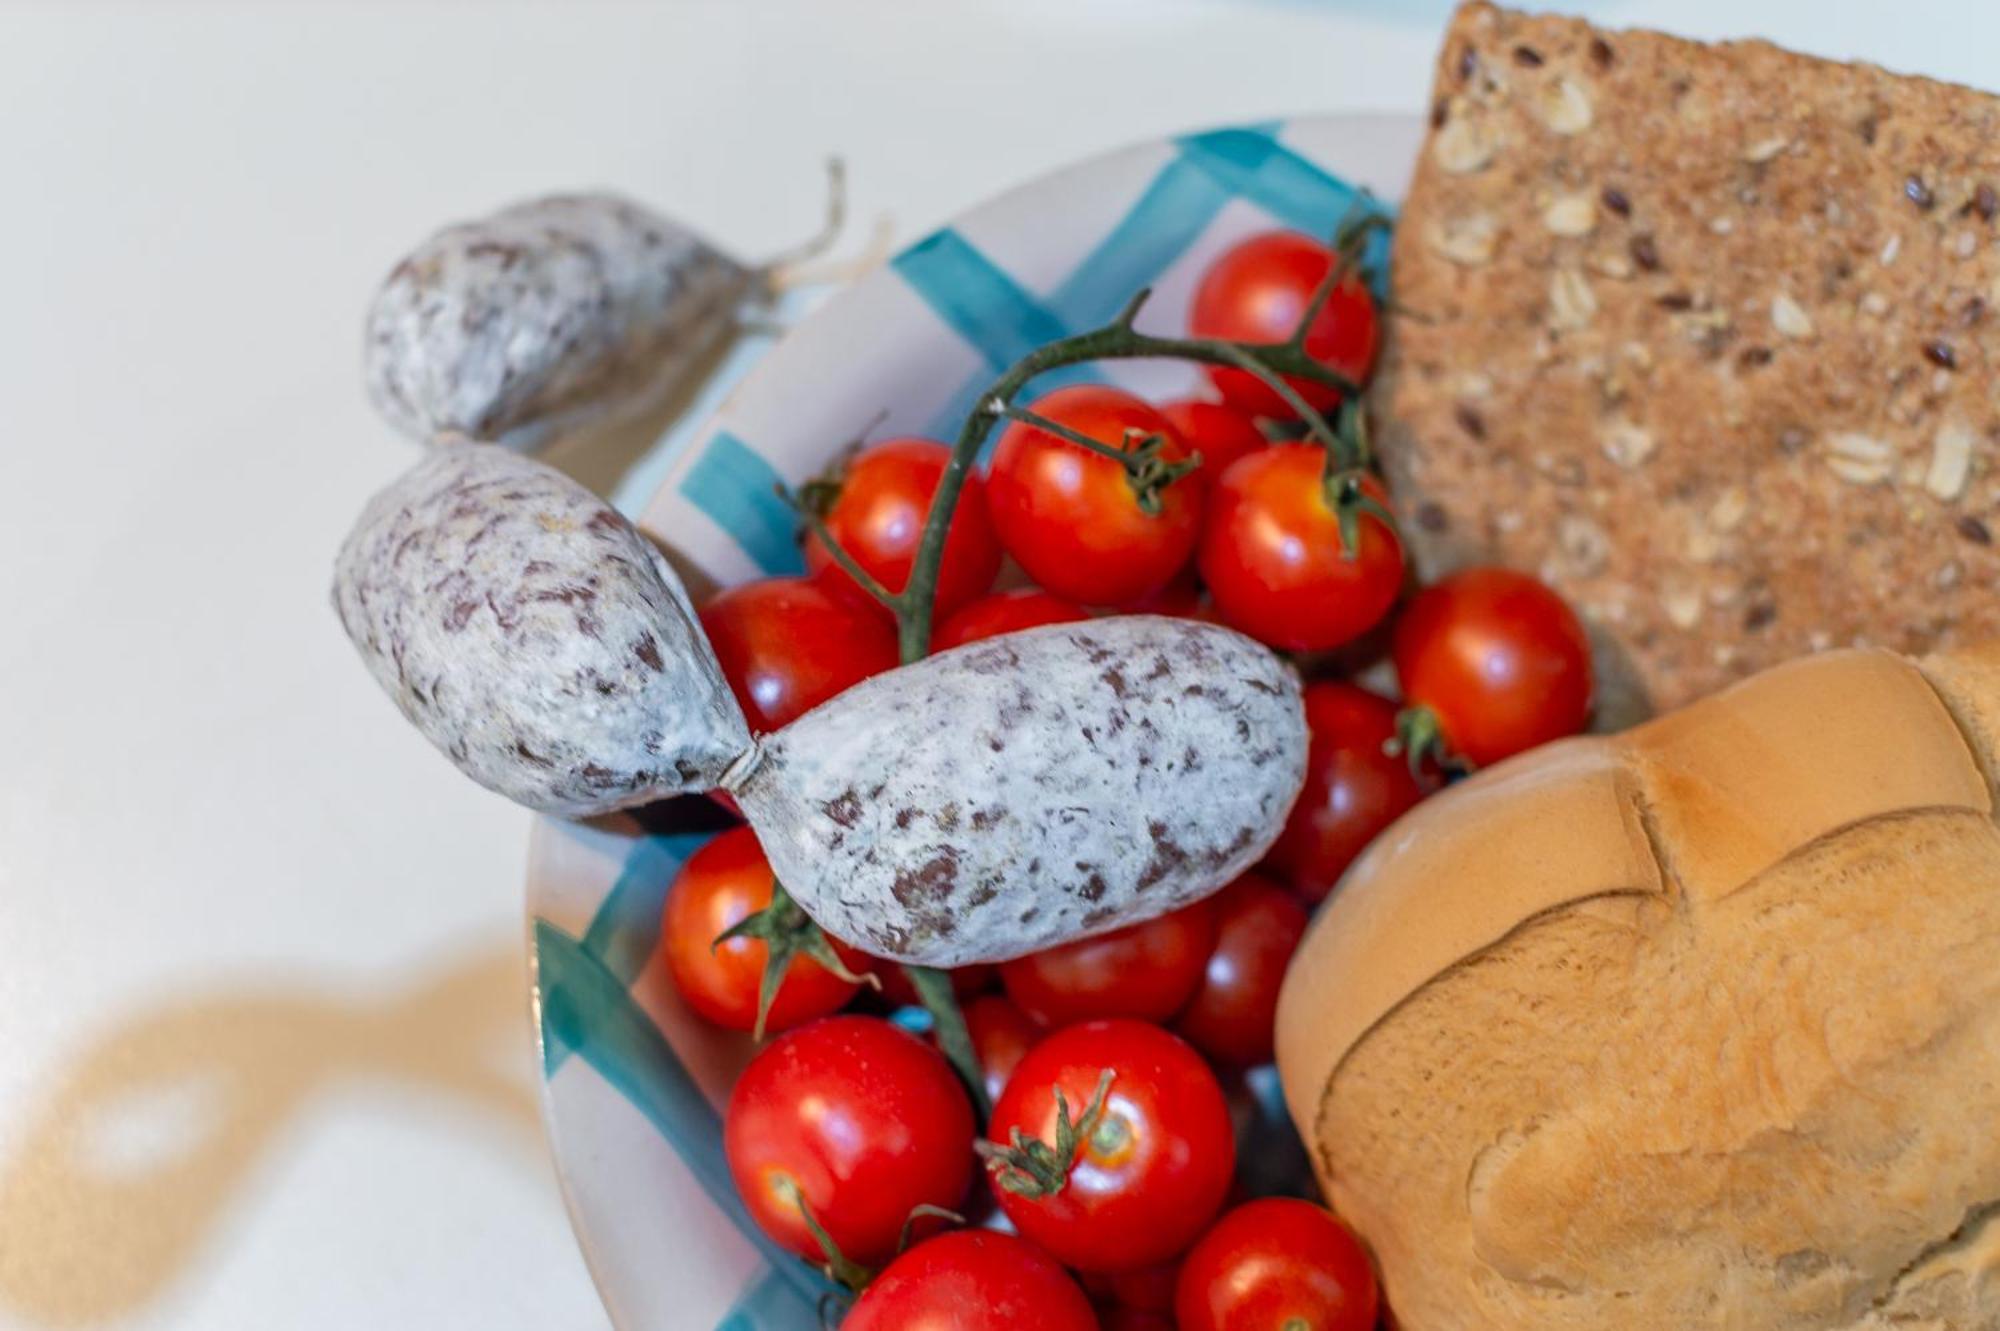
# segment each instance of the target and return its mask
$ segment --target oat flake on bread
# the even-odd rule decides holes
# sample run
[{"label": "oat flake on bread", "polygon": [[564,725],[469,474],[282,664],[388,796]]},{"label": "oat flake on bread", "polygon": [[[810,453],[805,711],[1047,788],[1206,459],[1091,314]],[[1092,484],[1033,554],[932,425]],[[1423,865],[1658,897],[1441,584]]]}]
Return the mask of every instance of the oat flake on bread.
[{"label": "oat flake on bread", "polygon": [[1600,647],[1601,720],[1614,725],[1681,702],[1804,651],[1862,643],[1921,653],[2000,633],[2000,242],[2000,99],[1964,88],[1791,54],[1759,41],[1709,45],[1479,5],[1460,9],[1438,57],[1432,124],[1397,230],[1387,356],[1373,391],[1387,463],[1426,579],[1462,564],[1497,561],[1542,574],[1582,610]]}]

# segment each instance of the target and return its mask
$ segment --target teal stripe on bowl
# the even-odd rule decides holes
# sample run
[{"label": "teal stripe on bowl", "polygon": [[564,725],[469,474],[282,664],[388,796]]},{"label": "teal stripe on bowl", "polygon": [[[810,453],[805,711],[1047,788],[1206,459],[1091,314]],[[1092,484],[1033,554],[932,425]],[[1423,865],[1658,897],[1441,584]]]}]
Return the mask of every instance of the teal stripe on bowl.
[{"label": "teal stripe on bowl", "polygon": [[622,981],[574,939],[544,920],[536,920],[534,936],[541,993],[545,1048],[561,1045],[574,1051],[626,1100],[643,1113],[697,1181],[713,1205],[762,1253],[800,1307],[812,1313],[830,1287],[818,1274],[774,1244],[751,1220],[734,1188],[723,1153],[720,1119],[648,1016],[632,1001]]},{"label": "teal stripe on bowl", "polygon": [[1003,270],[952,229],[943,229],[910,246],[892,261],[892,269],[965,342],[977,350],[995,371],[1002,370],[1036,347],[1062,337],[1070,331],[1055,314],[1041,305]]},{"label": "teal stripe on bowl", "polygon": [[[665,895],[680,867],[712,835],[706,832],[640,838],[627,852],[618,877],[589,923],[579,947],[625,984],[630,985],[645,968],[657,944]],[[544,1077],[552,1077],[573,1051],[545,1021],[543,1049]]]},{"label": "teal stripe on bowl", "polygon": [[[1360,196],[1359,191],[1277,141],[1267,128],[1217,130],[1180,139],[1179,146],[1186,159],[1206,172],[1234,194],[1254,204],[1289,227],[1323,236],[1338,224]],[[1388,245],[1387,235],[1377,234],[1364,261],[1371,272],[1382,272],[1386,264]],[[1376,204],[1378,210],[1388,212],[1386,205]]]},{"label": "teal stripe on bowl", "polygon": [[681,482],[680,493],[725,530],[766,575],[794,575],[804,573],[804,559],[796,538],[797,518],[778,491],[784,479],[765,458],[727,430],[716,432]]},{"label": "teal stripe on bowl", "polygon": [[629,985],[642,972],[656,947],[667,890],[685,861],[713,835],[709,832],[644,837],[629,850],[618,878],[591,921],[582,941],[583,948],[601,961],[610,972]]},{"label": "teal stripe on bowl", "polygon": [[1356,190],[1281,144],[1267,132],[1245,129],[1225,129],[1185,137],[1178,142],[1185,159],[1213,175],[1222,185],[1292,227],[1319,232],[1338,219],[1358,195]]},{"label": "teal stripe on bowl", "polygon": [[767,1269],[746,1286],[738,1301],[717,1327],[716,1331],[807,1331],[821,1331],[822,1323],[816,1313],[806,1314],[790,1284],[774,1270]]},{"label": "teal stripe on bowl", "polygon": [[[892,269],[958,336],[980,354],[988,366],[966,379],[928,420],[925,434],[948,441],[954,438],[992,378],[1035,348],[1068,335],[1073,329],[955,231],[946,228],[916,243],[892,260]],[[1068,383],[1100,382],[1103,376],[1086,364],[1051,372],[1035,379],[1027,398]]]},{"label": "teal stripe on bowl", "polygon": [[[925,428],[926,437],[948,442],[954,441],[982,394],[990,386],[997,374],[981,371],[968,378],[932,417]],[[1031,403],[1042,395],[1067,384],[1104,382],[1104,376],[1089,365],[1076,365],[1038,375],[1030,382],[1017,401],[1023,404]],[[996,428],[989,433],[980,455],[982,462],[999,438],[1000,430]]]},{"label": "teal stripe on bowl", "polygon": [[1061,285],[1050,303],[1068,327],[1081,330],[1109,321],[1139,289],[1149,286],[1193,245],[1233,196],[1222,180],[1180,155],[1162,169],[1121,221]]}]

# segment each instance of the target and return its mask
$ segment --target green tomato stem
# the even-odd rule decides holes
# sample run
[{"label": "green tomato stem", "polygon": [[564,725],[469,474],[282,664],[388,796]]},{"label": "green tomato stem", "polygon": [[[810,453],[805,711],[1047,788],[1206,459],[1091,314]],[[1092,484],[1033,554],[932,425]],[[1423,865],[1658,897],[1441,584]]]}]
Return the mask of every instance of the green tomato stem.
[{"label": "green tomato stem", "polygon": [[974,1107],[976,1120],[982,1128],[990,1117],[992,1105],[986,1091],[984,1074],[948,973],[934,968],[906,964],[903,969],[927,1012],[931,1015],[940,1049],[964,1082]]},{"label": "green tomato stem", "polygon": [[1333,387],[1352,400],[1360,386],[1306,354],[1301,343],[1244,344],[1210,339],[1157,337],[1136,331],[1131,324],[1148,293],[1140,292],[1110,325],[1047,344],[1024,356],[983,393],[959,432],[933,500],[913,563],[911,578],[894,607],[899,624],[899,645],[906,664],[928,653],[936,583],[949,521],[976,458],[996,423],[1010,414],[1015,400],[1034,378],[1049,371],[1097,361],[1154,358],[1183,360],[1244,370],[1262,380],[1305,420],[1312,435],[1334,455],[1345,456],[1350,448],[1320,414],[1286,380],[1293,377]]}]

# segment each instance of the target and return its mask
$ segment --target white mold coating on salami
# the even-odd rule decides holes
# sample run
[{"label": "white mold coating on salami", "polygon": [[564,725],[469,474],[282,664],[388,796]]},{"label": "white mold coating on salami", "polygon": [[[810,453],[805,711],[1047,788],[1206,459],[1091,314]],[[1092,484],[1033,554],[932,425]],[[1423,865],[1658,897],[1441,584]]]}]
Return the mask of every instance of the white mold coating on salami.
[{"label": "white mold coating on salami", "polygon": [[393,269],[373,302],[366,325],[365,374],[371,399],[397,429],[425,442],[445,433],[527,445],[550,432],[654,400],[729,334],[760,276],[678,225],[628,200],[602,193],[540,198],[434,234]]},{"label": "white mold coating on salami", "polygon": [[1289,667],[1264,647],[1227,629],[1177,619],[1137,616],[1039,628],[975,643],[865,681],[763,740],[763,761],[736,792],[780,879],[802,907],[832,934],[890,958],[940,967],[1000,960],[1165,913],[1214,891],[1260,859],[1278,834],[1303,781],[1308,742],[1299,686]]},{"label": "white mold coating on salami", "polygon": [[372,673],[416,726],[474,780],[531,808],[568,817],[601,813],[679,791],[709,789],[751,741],[681,586],[661,555],[627,521],[582,486],[534,460],[486,445],[462,444],[440,448],[372,500],[338,554],[334,595],[337,612]]}]

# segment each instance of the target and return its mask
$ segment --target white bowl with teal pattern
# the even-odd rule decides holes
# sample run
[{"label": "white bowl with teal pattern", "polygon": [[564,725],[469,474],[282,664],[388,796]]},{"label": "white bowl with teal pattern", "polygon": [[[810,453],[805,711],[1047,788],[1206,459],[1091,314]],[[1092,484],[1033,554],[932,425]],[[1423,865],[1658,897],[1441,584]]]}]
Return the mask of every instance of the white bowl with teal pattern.
[{"label": "white bowl with teal pattern", "polygon": [[[1140,286],[1155,289],[1138,326],[1178,334],[1199,271],[1234,239],[1276,226],[1329,234],[1362,187],[1389,203],[1401,198],[1421,134],[1419,121],[1405,116],[1326,116],[1200,133],[1138,145],[1059,170],[973,208],[820,307],[753,366],[716,413],[668,458],[651,493],[620,495],[640,524],[718,585],[802,570],[791,514],[773,490],[811,478],[846,439],[907,434],[951,438],[977,391],[1033,346],[1107,321]],[[824,1286],[810,1269],[763,1241],[736,1200],[721,1152],[720,1114],[750,1048],[747,1039],[710,1028],[679,1005],[656,948],[662,896],[678,867],[706,833],[647,830],[633,819],[584,826],[540,819],[532,841],[527,890],[533,995],[546,1128],[579,1243],[616,1327],[627,1331],[813,1331]],[[1126,363],[1056,372],[1042,386],[1093,378],[1156,397],[1192,391],[1198,371],[1181,363]]]}]

